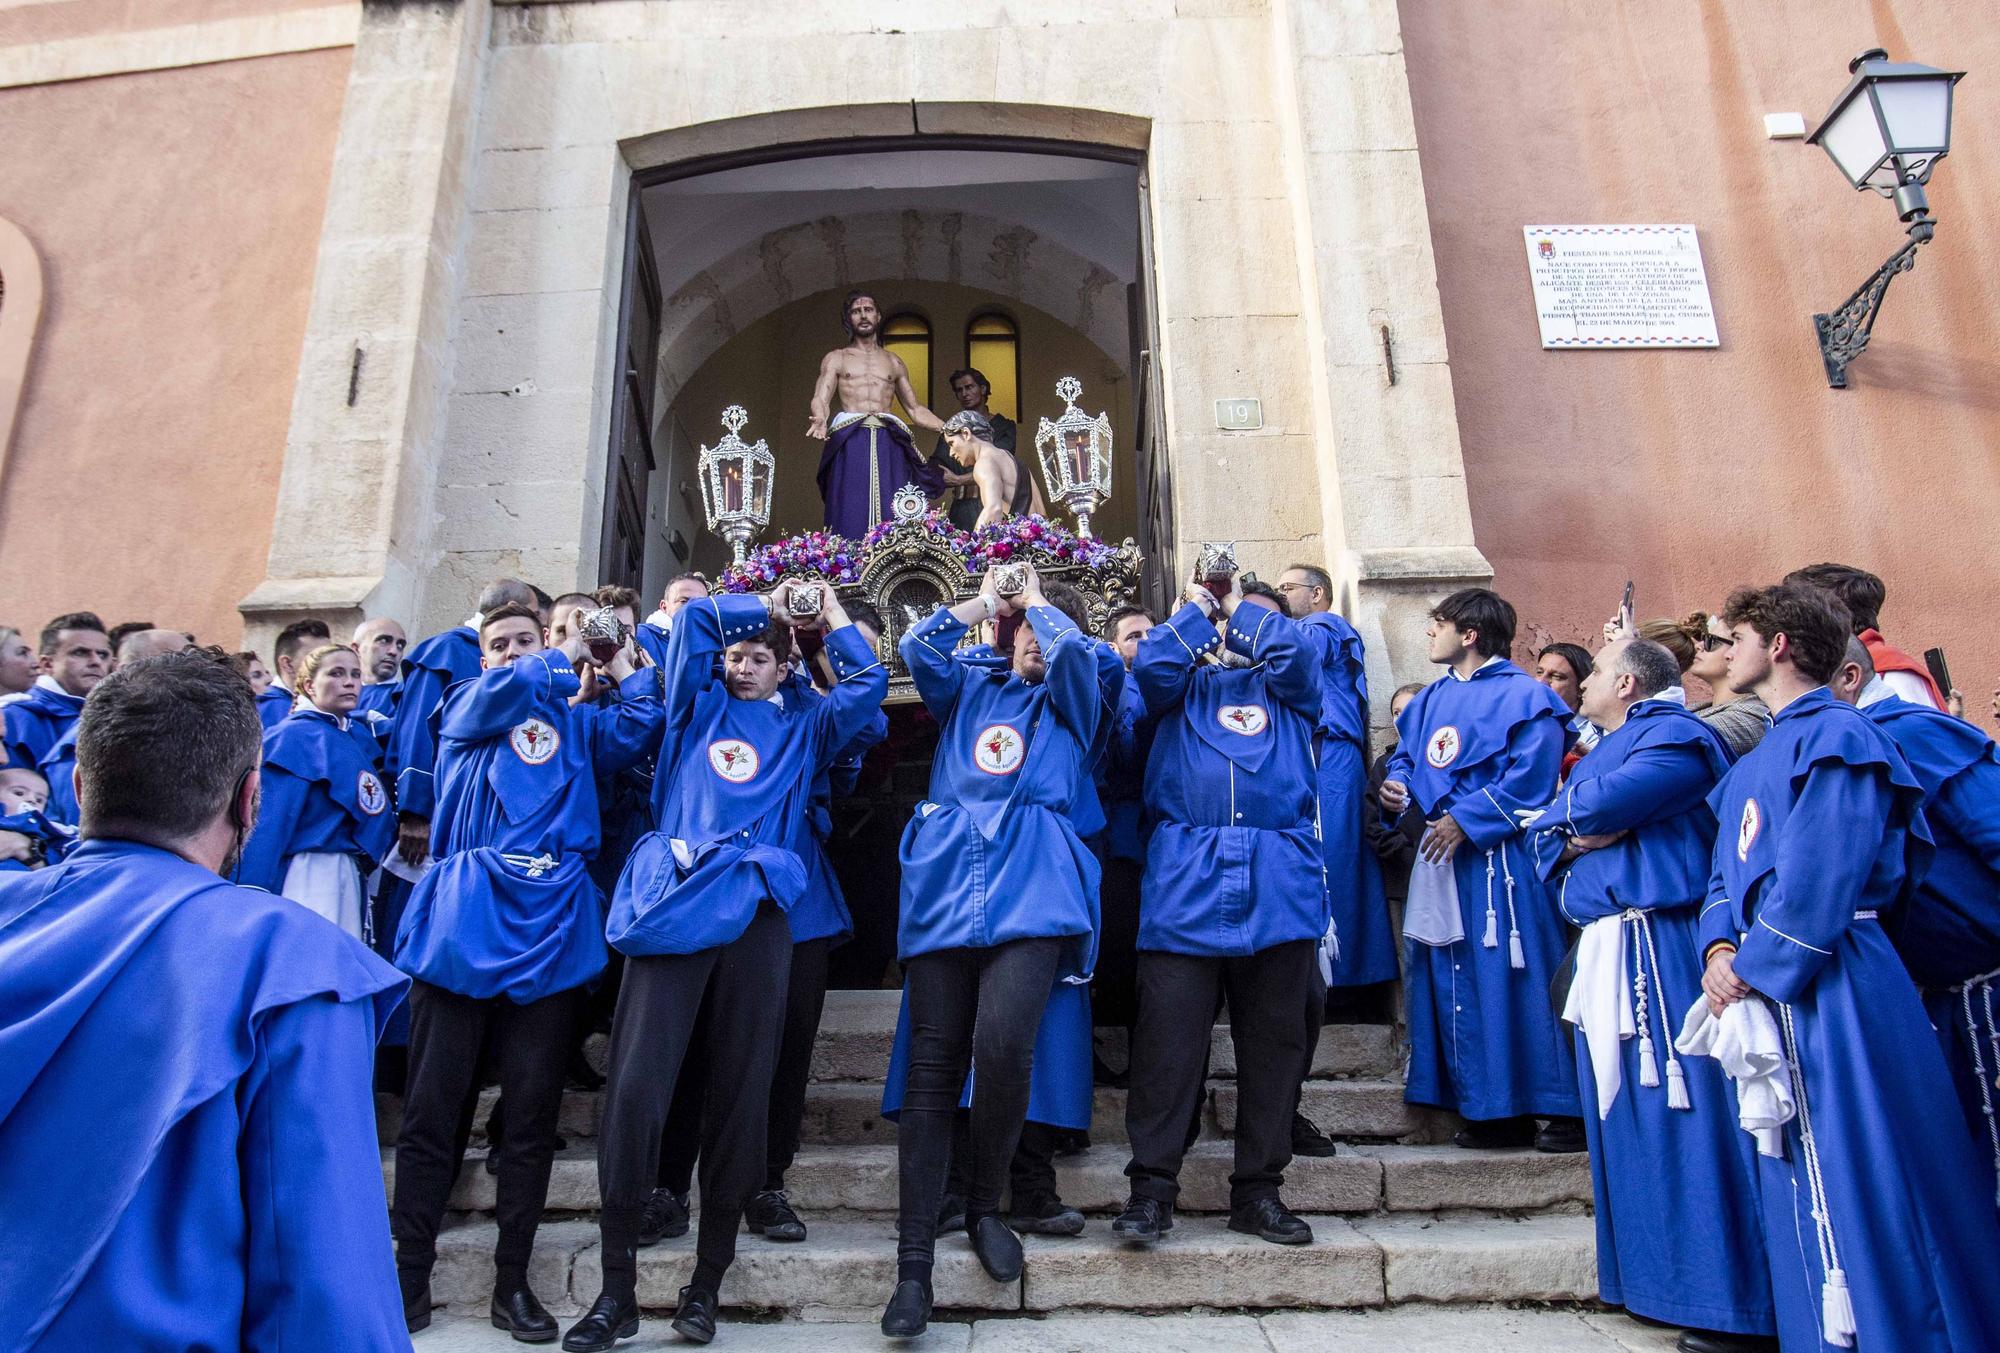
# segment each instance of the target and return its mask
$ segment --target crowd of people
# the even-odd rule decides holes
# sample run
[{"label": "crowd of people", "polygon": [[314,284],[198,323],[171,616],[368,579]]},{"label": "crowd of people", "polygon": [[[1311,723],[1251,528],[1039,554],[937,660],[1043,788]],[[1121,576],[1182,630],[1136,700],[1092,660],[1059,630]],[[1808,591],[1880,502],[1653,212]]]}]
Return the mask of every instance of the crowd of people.
[{"label": "crowd of people", "polygon": [[[880,618],[818,583],[731,595],[677,576],[651,614],[628,587],[552,597],[515,578],[485,587],[468,622],[412,645],[395,620],[372,618],[344,639],[309,618],[285,627],[268,655],[199,647],[189,634],[77,612],[1,638],[0,1009],[0,1193],[21,1220],[0,1234],[0,1345],[50,1348],[271,1343],[397,1349],[430,1321],[438,1236],[487,1082],[502,1092],[485,1129],[498,1197],[491,1321],[520,1340],[602,1351],[639,1330],[638,1251],[693,1226],[689,1181],[701,1171],[696,1263],[672,1328],[709,1342],[739,1231],[799,1243],[809,1231],[786,1194],[833,950],[867,913],[893,912],[903,1004],[882,1107],[898,1124],[897,1274],[880,1323],[891,1339],[925,1331],[938,1236],[959,1231],[994,1280],[1021,1276],[1021,1234],[1077,1235],[1086,1220],[1058,1196],[1053,1157],[1090,1124],[1094,1079],[1128,1085],[1129,1199],[1109,1230],[1135,1247],[1170,1240],[1184,1158],[1199,1129],[1213,1024],[1227,1008],[1238,1086],[1228,1228],[1265,1243],[1311,1244],[1313,1229],[1282,1198],[1292,1156],[1338,1150],[1298,1110],[1325,1021],[1388,1018],[1400,978],[1411,1102],[1457,1113],[1461,1148],[1590,1152],[1602,1299],[1682,1329],[1687,1353],[1770,1347],[1965,1349],[2000,1344],[2000,1141],[1993,1075],[2000,1070],[2000,756],[1920,664],[1881,636],[1882,582],[1855,567],[1818,564],[1680,621],[1612,620],[1596,649],[1553,643],[1517,667],[1515,609],[1489,589],[1455,591],[1429,612],[1430,679],[1391,694],[1392,745],[1374,754],[1364,647],[1323,567],[1298,563],[1270,584],[1243,573],[1192,580],[1167,616],[1121,607],[1098,628],[1074,587],[1005,565],[903,634],[897,649],[936,736],[928,793],[902,830],[898,896],[846,896],[828,848],[833,814],[889,731]],[[599,1149],[602,1294],[562,1333],[528,1281],[568,1084],[597,1084],[582,1043],[609,1028]],[[971,384],[949,443],[989,506],[1017,493]],[[401,1095],[392,1197],[382,1210],[371,1081]],[[1124,1070],[1094,1055],[1093,1025],[1127,1030]]]}]

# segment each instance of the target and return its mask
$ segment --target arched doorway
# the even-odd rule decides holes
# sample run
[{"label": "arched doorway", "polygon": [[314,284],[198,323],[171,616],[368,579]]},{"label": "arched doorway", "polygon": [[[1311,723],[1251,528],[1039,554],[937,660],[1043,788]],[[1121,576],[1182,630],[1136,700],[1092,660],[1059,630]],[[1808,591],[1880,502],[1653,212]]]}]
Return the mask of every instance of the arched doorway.
[{"label": "arched doorway", "polygon": [[1143,155],[1134,149],[1036,139],[916,136],[771,147],[688,160],[634,173],[629,212],[622,366],[611,419],[602,556],[607,568],[652,593],[674,572],[715,564],[722,547],[705,535],[692,470],[697,447],[717,436],[721,408],[739,402],[751,413],[747,436],[769,440],[780,465],[772,534],[820,525],[821,506],[813,477],[821,446],[804,432],[819,357],[845,340],[837,318],[840,298],[853,286],[873,288],[885,310],[927,341],[929,387],[917,395],[944,415],[955,409],[946,377],[1011,333],[1016,364],[1002,385],[1015,385],[1022,456],[1032,464],[1035,420],[1061,412],[1053,385],[1064,374],[1081,378],[1088,410],[1110,412],[1119,448],[1112,503],[1097,519],[1100,535],[1131,536],[1154,558],[1153,541],[1171,541],[1171,513],[1159,413]]}]

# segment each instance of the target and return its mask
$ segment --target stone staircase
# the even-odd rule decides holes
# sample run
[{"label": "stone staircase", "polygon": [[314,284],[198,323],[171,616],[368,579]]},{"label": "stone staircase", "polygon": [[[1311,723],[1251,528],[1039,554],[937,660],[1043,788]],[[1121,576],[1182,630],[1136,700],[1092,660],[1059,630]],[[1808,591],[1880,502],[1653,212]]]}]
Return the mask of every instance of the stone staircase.
[{"label": "stone staircase", "polygon": [[[1454,1118],[1404,1104],[1395,1032],[1381,1025],[1330,1025],[1323,1033],[1302,1110],[1344,1146],[1337,1157],[1293,1161],[1284,1196],[1315,1227],[1314,1245],[1282,1248],[1225,1231],[1235,1105],[1234,1054],[1226,1026],[1216,1028],[1204,1130],[1186,1165],[1176,1230],[1150,1251],[1113,1243],[1108,1221],[1125,1202],[1124,1090],[1099,1088],[1089,1150],[1057,1161],[1061,1196],[1091,1218],[1080,1238],[1025,1237],[1027,1268],[1017,1283],[996,1284],[982,1272],[961,1235],[941,1238],[935,1280],[938,1308],[971,1313],[1376,1307],[1403,1302],[1577,1302],[1596,1296],[1588,1162],[1583,1155],[1549,1156],[1529,1151],[1465,1152],[1449,1144]],[[895,992],[832,992],[817,1043],[800,1155],[787,1180],[790,1197],[811,1231],[804,1244],[775,1244],[744,1233],[722,1296],[729,1306],[803,1319],[873,1320],[894,1283],[895,1127],[876,1113],[899,1001]],[[601,1095],[573,1090],[565,1096],[560,1129],[569,1146],[556,1160],[531,1275],[537,1294],[557,1314],[577,1314],[598,1291],[595,1150]],[[492,1284],[494,1179],[470,1160],[455,1192],[433,1284],[438,1301],[481,1313]],[[640,1298],[648,1309],[670,1309],[693,1267],[693,1233],[640,1252]],[[378,1099],[385,1181],[391,1180],[398,1100]]]}]

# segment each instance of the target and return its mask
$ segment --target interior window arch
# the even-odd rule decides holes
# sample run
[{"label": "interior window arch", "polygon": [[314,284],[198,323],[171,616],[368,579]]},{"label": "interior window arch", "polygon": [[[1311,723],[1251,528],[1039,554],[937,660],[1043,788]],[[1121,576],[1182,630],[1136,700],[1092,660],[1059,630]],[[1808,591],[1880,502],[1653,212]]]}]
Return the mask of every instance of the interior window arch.
[{"label": "interior window arch", "polygon": [[[931,389],[933,342],[931,325],[927,319],[915,312],[904,312],[892,316],[883,322],[881,337],[882,347],[902,359],[909,372],[911,388],[926,408],[936,408]],[[911,415],[899,397],[892,402],[892,412],[907,423]]]},{"label": "interior window arch", "polygon": [[980,371],[991,385],[988,403],[992,411],[1018,423],[1020,419],[1020,348],[1018,328],[1013,318],[998,312],[988,312],[974,315],[968,322],[965,341],[966,366]]}]

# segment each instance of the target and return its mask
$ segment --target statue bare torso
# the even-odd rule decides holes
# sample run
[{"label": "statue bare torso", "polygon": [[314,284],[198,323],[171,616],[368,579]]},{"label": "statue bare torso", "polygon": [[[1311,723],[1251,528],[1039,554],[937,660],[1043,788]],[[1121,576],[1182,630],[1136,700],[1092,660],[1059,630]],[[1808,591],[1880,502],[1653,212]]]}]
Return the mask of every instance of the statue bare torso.
[{"label": "statue bare torso", "polygon": [[888,414],[894,401],[900,398],[916,426],[936,431],[942,422],[916,398],[905,363],[870,338],[857,338],[854,342],[824,355],[812,403],[809,435],[825,440],[835,396],[842,412],[864,415]]}]

